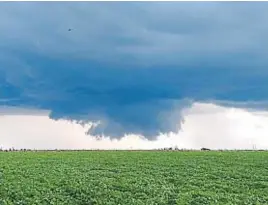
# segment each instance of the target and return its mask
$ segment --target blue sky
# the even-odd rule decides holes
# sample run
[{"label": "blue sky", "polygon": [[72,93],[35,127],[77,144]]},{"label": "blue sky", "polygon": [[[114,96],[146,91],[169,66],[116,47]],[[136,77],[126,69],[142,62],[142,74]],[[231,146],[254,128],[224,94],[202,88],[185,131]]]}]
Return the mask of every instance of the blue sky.
[{"label": "blue sky", "polygon": [[141,134],[152,140],[159,132],[178,131],[182,118],[179,111],[195,102],[214,101],[230,106],[266,109],[268,97],[268,39],[268,5],[265,1],[260,3],[246,2],[161,2],[116,2],[2,2],[0,9],[0,105],[8,105],[51,110],[51,119],[82,119],[88,121],[101,121],[101,123],[92,133],[117,137],[127,133]]}]

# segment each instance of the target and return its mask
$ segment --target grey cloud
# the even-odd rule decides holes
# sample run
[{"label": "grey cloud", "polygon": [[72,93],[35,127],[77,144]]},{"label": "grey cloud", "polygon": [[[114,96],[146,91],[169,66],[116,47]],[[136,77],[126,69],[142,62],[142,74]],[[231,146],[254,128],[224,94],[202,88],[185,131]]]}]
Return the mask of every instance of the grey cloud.
[{"label": "grey cloud", "polygon": [[[105,133],[114,137],[129,133],[148,135],[151,140],[159,132],[177,131],[182,118],[180,112],[182,107],[190,105],[192,101],[221,100],[240,102],[249,100],[256,101],[267,100],[267,44],[268,26],[266,22],[268,3],[171,2],[129,3],[107,2],[103,3],[87,2],[2,2],[0,9],[0,72],[1,104],[17,106],[28,106],[50,110],[52,119],[66,118],[70,119],[101,120],[105,123],[93,130],[95,134]],[[69,27],[73,30],[68,32]]]},{"label": "grey cloud", "polygon": [[[67,56],[77,58],[103,60],[103,55],[109,63],[117,58],[119,62],[126,57],[130,63],[153,64],[155,59],[158,64],[173,63],[171,64],[190,63],[198,58],[217,57],[223,55],[244,53],[246,51],[253,55],[258,55],[260,59],[266,60],[267,48],[267,42],[265,37],[268,33],[268,27],[266,23],[268,4],[264,3],[223,3],[207,2],[201,3],[187,2],[121,3],[109,2],[105,3],[83,2],[70,3],[46,2],[32,2],[8,3],[4,2],[1,7],[0,18],[2,45],[10,48],[11,43],[14,49],[21,47],[40,53],[53,56]],[[73,32],[66,32],[69,27],[73,28]]]}]

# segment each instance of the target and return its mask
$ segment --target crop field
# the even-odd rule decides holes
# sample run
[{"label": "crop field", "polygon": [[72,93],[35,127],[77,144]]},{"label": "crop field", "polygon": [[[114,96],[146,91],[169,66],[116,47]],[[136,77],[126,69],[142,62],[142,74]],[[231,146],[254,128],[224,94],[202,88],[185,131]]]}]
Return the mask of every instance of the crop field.
[{"label": "crop field", "polygon": [[199,151],[185,152],[151,151],[75,151],[53,152],[0,152],[0,204],[30,204],[60,204],[73,205],[108,204],[124,205],[131,204],[135,205],[166,204],[189,204],[193,205],[218,204],[242,204],[246,205],[255,204],[268,204],[268,152],[234,152],[218,152],[214,151],[204,152]]}]

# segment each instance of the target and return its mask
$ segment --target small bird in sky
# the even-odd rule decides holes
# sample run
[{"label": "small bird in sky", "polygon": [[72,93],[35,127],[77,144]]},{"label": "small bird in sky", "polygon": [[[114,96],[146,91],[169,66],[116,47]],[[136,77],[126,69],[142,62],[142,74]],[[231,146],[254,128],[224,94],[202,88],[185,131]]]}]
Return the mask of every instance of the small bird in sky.
[{"label": "small bird in sky", "polygon": [[73,30],[71,29],[70,27],[68,30],[69,32]]}]

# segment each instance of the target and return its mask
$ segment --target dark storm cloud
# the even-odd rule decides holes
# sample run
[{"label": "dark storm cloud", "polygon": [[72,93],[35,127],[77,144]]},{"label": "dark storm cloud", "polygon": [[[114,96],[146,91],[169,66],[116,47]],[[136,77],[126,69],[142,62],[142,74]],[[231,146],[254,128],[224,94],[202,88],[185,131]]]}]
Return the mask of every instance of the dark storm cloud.
[{"label": "dark storm cloud", "polygon": [[103,122],[92,133],[117,137],[129,133],[142,134],[151,139],[160,132],[178,131],[181,119],[180,110],[195,101],[220,100],[240,102],[251,101],[266,101],[268,92],[267,45],[268,26],[266,22],[268,3],[196,3],[191,2],[157,3],[103,3],[83,2],[77,3],[37,2],[33,3],[19,2],[15,3],[1,2],[0,12],[0,105],[27,106],[52,110],[51,117],[55,119],[61,118],[90,120]]}]

